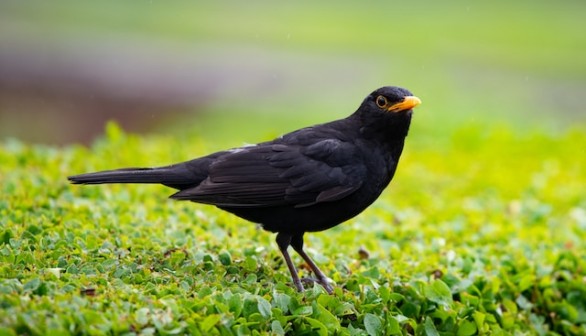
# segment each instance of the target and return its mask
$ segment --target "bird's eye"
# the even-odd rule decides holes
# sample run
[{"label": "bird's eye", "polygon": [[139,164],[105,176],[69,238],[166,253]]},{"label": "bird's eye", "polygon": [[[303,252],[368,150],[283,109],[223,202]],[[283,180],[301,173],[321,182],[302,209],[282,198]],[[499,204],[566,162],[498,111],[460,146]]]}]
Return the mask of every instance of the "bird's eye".
[{"label": "bird's eye", "polygon": [[381,108],[382,108],[386,107],[387,103],[387,99],[383,96],[378,96],[376,99],[376,104]]}]

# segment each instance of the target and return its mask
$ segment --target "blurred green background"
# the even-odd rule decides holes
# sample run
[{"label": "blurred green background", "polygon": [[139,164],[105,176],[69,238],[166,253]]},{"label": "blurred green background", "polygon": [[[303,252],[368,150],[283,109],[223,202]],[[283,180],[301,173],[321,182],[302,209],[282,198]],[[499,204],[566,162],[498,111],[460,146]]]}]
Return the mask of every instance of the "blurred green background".
[{"label": "blurred green background", "polygon": [[210,2],[152,1],[1,1],[0,6],[0,139],[13,138],[36,143],[61,144],[78,142],[89,143],[102,133],[107,120],[117,120],[123,128],[133,132],[166,134],[181,139],[195,133],[219,146],[264,140],[308,124],[344,117],[353,112],[367,94],[383,85],[396,85],[408,88],[423,100],[413,125],[418,141],[435,141],[450,137],[454,131],[471,124],[476,131],[505,127],[517,131],[561,132],[586,120],[583,98],[586,91],[586,1],[577,1],[427,1],[382,1]]}]

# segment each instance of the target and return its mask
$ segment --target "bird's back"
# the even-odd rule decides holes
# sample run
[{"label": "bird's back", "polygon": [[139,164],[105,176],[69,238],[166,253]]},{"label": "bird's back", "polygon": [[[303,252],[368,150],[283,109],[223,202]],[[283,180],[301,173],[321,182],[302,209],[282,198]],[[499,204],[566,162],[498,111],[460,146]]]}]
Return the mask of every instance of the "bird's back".
[{"label": "bird's back", "polygon": [[290,133],[273,141],[237,150],[220,157],[209,166],[209,176],[199,186],[181,191],[172,197],[198,202],[212,204],[248,220],[260,224],[269,231],[294,233],[325,230],[357,215],[375,201],[393,177],[403,146],[403,140],[392,144],[392,150],[378,144],[376,139],[363,139],[351,120],[340,120]]}]

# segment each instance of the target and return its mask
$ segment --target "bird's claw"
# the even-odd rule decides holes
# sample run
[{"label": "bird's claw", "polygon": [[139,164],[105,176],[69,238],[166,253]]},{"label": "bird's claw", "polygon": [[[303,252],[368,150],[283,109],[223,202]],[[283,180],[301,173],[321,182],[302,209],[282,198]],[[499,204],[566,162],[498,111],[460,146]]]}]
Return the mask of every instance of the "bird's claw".
[{"label": "bird's claw", "polygon": [[312,285],[316,283],[320,284],[328,294],[332,294],[333,292],[333,288],[326,279],[321,279],[309,277],[305,277],[300,279],[303,284],[306,285]]}]

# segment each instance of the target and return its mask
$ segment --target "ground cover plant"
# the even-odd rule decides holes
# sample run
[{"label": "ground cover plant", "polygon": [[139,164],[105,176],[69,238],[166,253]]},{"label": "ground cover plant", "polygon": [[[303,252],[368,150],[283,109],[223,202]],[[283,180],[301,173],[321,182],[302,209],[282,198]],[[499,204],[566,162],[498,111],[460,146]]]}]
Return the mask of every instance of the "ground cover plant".
[{"label": "ground cover plant", "polygon": [[[206,335],[256,334],[359,335],[509,335],[583,335],[586,331],[586,203],[583,189],[586,181],[583,128],[554,135],[539,131],[519,133],[506,127],[462,126],[440,139],[442,146],[429,146],[429,139],[415,129],[410,136],[396,178],[380,199],[362,215],[327,232],[306,235],[308,252],[335,283],[334,295],[327,295],[318,284],[299,294],[290,285],[289,275],[271,235],[242,220],[208,206],[165,200],[172,190],[158,186],[116,186],[89,187],[69,186],[65,178],[67,174],[122,166],[164,164],[204,154],[214,147],[197,136],[178,143],[172,136],[139,136],[128,134],[112,123],[104,136],[88,148],[80,146],[61,148],[25,144],[14,140],[3,141],[0,148],[2,198],[0,202],[0,330],[2,334],[60,334],[171,335],[188,333]],[[310,275],[297,256],[293,257],[305,275]]]}]

